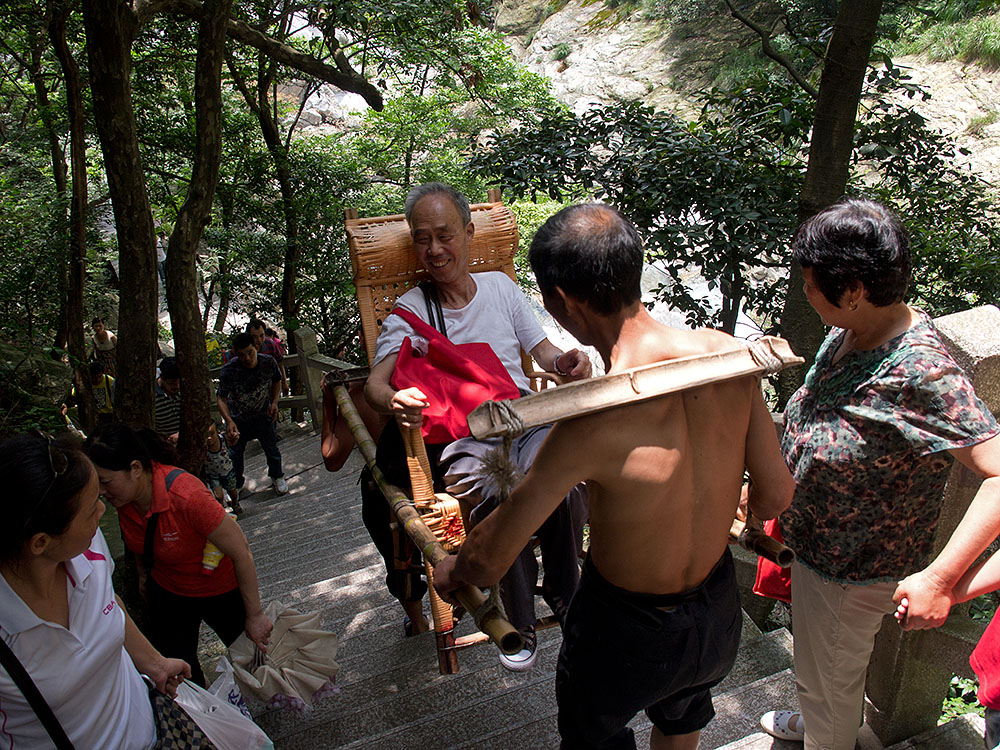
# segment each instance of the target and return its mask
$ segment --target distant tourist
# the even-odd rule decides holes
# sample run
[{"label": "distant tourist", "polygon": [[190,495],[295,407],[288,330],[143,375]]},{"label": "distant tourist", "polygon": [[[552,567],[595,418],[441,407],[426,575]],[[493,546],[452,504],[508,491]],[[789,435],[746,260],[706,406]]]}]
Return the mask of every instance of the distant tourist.
[{"label": "distant tourist", "polygon": [[96,316],[92,321],[92,334],[91,338],[92,356],[96,360],[104,363],[107,373],[112,377],[116,377],[116,356],[117,338],[115,334],[106,327],[105,320]]},{"label": "distant tourist", "polygon": [[239,500],[239,488],[236,475],[225,438],[224,432],[220,432],[214,421],[208,429],[206,446],[207,450],[202,472],[205,482],[216,498],[222,505],[226,506],[228,501],[229,509],[237,516],[243,513]]},{"label": "distant tourist", "polygon": [[[90,362],[89,368],[90,386],[94,401],[96,419],[97,423],[102,424],[114,421],[114,411],[115,379],[106,373],[104,363],[100,361]],[[75,406],[78,402],[76,386],[72,386],[67,403]]]},{"label": "distant tourist", "polygon": [[283,362],[284,356],[283,347],[270,336],[266,333],[268,329],[264,322],[258,319],[251,319],[246,328],[246,332],[251,335],[255,347],[259,353],[273,357],[279,368],[281,376],[281,391],[282,395],[288,395],[289,391],[286,374]]},{"label": "distant tourist", "polygon": [[156,383],[154,405],[155,428],[157,433],[176,445],[181,425],[182,407],[180,391],[181,384],[179,367],[175,357],[165,357],[159,362],[159,373]]},{"label": "distant tourist", "polygon": [[283,474],[275,424],[278,416],[278,400],[280,396],[281,376],[279,368],[273,357],[258,353],[250,333],[240,333],[233,338],[232,347],[237,356],[225,364],[220,372],[217,399],[218,409],[226,424],[226,438],[228,443],[239,490],[244,486],[244,454],[247,442],[257,439],[266,455],[268,470],[275,492],[285,494],[289,488]]}]

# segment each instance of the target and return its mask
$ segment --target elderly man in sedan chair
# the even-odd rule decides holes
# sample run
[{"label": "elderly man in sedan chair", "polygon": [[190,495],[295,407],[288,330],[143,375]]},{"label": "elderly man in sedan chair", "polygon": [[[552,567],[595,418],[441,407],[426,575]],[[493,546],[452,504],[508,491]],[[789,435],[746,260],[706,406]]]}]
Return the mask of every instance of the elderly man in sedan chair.
[{"label": "elderly man in sedan chair", "polygon": [[[433,325],[443,321],[446,337],[455,344],[488,343],[519,390],[527,394],[530,383],[522,368],[521,350],[528,352],[539,366],[573,381],[591,376],[591,363],[577,348],[564,353],[549,341],[517,285],[504,272],[471,273],[468,262],[469,244],[475,232],[467,199],[448,184],[430,183],[411,189],[404,206],[417,258],[427,271],[430,281],[401,295],[394,310],[402,309]],[[378,337],[375,359],[364,393],[374,411],[393,416],[378,441],[377,462],[390,483],[409,487],[403,442],[396,422],[405,427],[419,427],[429,399],[419,387],[395,388],[391,382],[404,337],[415,337],[414,329],[400,314],[388,315]],[[561,623],[578,584],[582,528],[587,516],[585,488],[574,487],[536,532],[543,558],[543,596]],[[469,516],[473,527],[497,507],[499,490],[482,472],[483,457],[497,444],[464,438],[450,444],[427,445],[436,487],[478,502]],[[366,527],[387,563],[389,589],[405,608],[407,634],[427,631],[428,625],[422,613],[422,597],[426,587],[414,566],[408,571],[395,572],[387,503],[363,481],[363,513]],[[537,565],[532,544],[525,546],[501,581],[501,597],[509,620],[525,637],[525,648],[515,655],[499,654],[502,665],[516,672],[530,669],[536,656],[534,595],[537,581]],[[550,426],[532,429],[511,444],[510,460],[526,473]],[[427,302],[436,295],[440,307]]]}]

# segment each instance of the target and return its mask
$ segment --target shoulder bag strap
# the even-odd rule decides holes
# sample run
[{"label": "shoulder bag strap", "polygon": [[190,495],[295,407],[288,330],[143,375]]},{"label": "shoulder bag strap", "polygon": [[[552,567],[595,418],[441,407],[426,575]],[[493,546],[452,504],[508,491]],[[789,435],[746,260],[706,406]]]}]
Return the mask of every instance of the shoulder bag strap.
[{"label": "shoulder bag strap", "polygon": [[409,324],[416,334],[428,340],[443,341],[451,342],[435,328],[428,324],[413,313],[401,307],[397,306],[393,310],[391,314],[395,314],[401,317]]},{"label": "shoulder bag strap", "polygon": [[[142,560],[148,576],[153,566],[154,558],[154,551],[155,533],[157,526],[159,513],[153,513],[150,517],[145,530],[143,554]],[[165,476],[165,488],[168,492],[175,480],[185,471],[180,468],[174,468]]]},{"label": "shoulder bag strap", "polygon": [[431,282],[424,280],[418,285],[424,294],[427,311],[428,320],[442,335],[447,336],[447,331],[442,308],[436,288]]},{"label": "shoulder bag strap", "polygon": [[4,640],[0,637],[0,662],[17,685],[51,738],[57,750],[74,750],[74,747],[54,714],[28,673]]}]

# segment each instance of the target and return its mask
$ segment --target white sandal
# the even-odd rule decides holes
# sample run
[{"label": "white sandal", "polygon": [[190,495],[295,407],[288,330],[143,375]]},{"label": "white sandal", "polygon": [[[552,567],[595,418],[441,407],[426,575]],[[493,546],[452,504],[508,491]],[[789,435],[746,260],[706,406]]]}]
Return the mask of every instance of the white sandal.
[{"label": "white sandal", "polygon": [[[764,731],[775,738],[790,741],[802,741],[804,737],[804,723],[800,712],[784,710],[766,712],[760,719],[760,724]],[[793,717],[796,721],[797,730],[791,729],[789,725]]]}]

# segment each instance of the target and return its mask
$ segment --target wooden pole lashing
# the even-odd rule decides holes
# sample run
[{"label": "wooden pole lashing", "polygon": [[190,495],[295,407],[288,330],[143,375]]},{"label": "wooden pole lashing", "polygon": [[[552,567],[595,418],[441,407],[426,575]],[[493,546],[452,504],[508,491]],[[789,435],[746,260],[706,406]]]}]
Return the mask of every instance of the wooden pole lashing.
[{"label": "wooden pole lashing", "polygon": [[[375,463],[376,446],[355,407],[346,388],[339,384],[334,391],[341,413],[349,426],[359,449],[374,478],[399,522],[430,564],[435,565],[449,555],[432,532],[424,523],[412,502],[401,489],[389,483]],[[482,609],[487,600],[482,591],[470,584],[455,592],[455,597],[475,619],[477,625],[505,654],[517,653],[523,646],[523,638],[513,626],[494,609]]]}]

